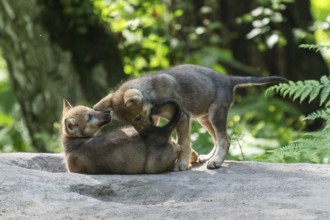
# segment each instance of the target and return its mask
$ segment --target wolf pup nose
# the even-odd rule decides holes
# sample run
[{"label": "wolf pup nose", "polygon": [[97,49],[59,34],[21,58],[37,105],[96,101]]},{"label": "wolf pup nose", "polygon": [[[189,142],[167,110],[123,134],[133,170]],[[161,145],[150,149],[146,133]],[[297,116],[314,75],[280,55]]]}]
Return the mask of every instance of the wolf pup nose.
[{"label": "wolf pup nose", "polygon": [[103,118],[104,120],[108,120],[111,121],[111,118],[110,111],[103,111]]}]

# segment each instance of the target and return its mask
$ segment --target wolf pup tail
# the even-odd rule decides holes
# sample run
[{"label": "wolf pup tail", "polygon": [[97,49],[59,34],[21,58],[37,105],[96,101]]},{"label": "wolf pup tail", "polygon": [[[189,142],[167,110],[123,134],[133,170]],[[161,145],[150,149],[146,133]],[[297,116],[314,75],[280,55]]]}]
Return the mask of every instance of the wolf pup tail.
[{"label": "wolf pup tail", "polygon": [[172,99],[167,99],[169,100],[165,100],[160,103],[157,103],[156,108],[164,106],[164,105],[169,104],[174,108],[173,111],[172,117],[166,125],[162,127],[158,128],[160,132],[164,135],[169,137],[179,121],[181,117],[181,112],[182,114],[181,108],[177,101],[176,101]]},{"label": "wolf pup tail", "polygon": [[238,87],[252,86],[255,85],[263,85],[271,83],[285,83],[289,81],[286,78],[278,76],[259,77],[252,76],[248,77],[240,77],[232,76],[231,79],[232,86],[234,89]]}]

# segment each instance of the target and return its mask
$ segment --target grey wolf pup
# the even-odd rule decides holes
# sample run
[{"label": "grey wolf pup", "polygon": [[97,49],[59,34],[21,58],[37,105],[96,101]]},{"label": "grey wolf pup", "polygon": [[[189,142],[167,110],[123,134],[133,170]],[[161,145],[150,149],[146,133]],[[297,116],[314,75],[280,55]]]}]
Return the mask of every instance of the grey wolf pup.
[{"label": "grey wolf pup", "polygon": [[[199,161],[204,162],[208,161],[207,166],[210,169],[219,168],[227,155],[230,144],[230,139],[227,133],[227,114],[234,100],[234,92],[237,87],[256,85],[260,85],[278,82],[286,82],[287,80],[279,76],[259,77],[239,77],[222,75],[211,69],[196,65],[180,65],[175,67],[128,81],[122,84],[115,92],[108,95],[93,106],[94,110],[100,110],[111,109],[116,117],[132,124],[140,133],[144,133],[147,127],[154,123],[149,116],[154,102],[158,102],[165,99],[174,99],[180,104],[182,111],[181,118],[176,128],[178,136],[178,143],[182,149],[178,160],[175,166],[175,170],[186,170],[190,168],[189,160],[192,150],[190,144],[190,122],[191,118],[197,119],[207,130],[212,137],[214,144],[213,150],[207,155],[200,155]],[[169,116],[166,108],[161,108],[156,113],[158,116],[168,118]]]},{"label": "grey wolf pup", "polygon": [[181,112],[179,105],[174,101],[166,101],[154,106],[166,106],[172,110],[173,114],[172,118],[165,126],[161,127],[150,126],[148,129],[148,135],[141,137],[133,127],[119,129],[100,136],[95,136],[100,129],[111,121],[110,112],[108,111],[100,112],[84,106],[78,106],[72,107],[68,101],[63,100],[63,114],[61,122],[61,144],[65,154],[65,163],[69,172],[92,174],[128,174],[151,173],[159,173],[169,171],[173,168],[181,149],[177,144],[171,141],[171,133],[174,129],[180,118]]}]

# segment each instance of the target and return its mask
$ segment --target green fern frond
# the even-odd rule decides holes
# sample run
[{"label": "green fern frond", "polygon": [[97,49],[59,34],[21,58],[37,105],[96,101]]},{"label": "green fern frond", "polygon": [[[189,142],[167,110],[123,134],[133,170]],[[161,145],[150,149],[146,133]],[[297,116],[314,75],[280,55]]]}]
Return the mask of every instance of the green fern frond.
[{"label": "green fern frond", "polygon": [[[328,119],[326,125],[325,123],[325,128],[324,126],[323,131],[328,133],[329,136],[330,134],[330,119]],[[330,143],[330,137],[328,137],[329,141]]]},{"label": "green fern frond", "polygon": [[321,81],[313,80],[298,81],[296,82],[290,81],[290,82],[273,86],[268,89],[267,89],[266,93],[271,93],[275,92],[283,96],[284,97],[288,96],[294,100],[300,99],[299,100],[300,103],[307,99],[308,98],[309,103],[316,99],[318,97],[320,97],[320,106],[325,104],[326,106],[330,104],[329,95],[330,97],[330,80],[329,76],[321,76],[323,77],[319,80]]},{"label": "green fern frond", "polygon": [[324,77],[323,75],[320,79],[320,82],[325,85],[328,84],[330,84],[330,81],[329,76],[324,75]]},{"label": "green fern frond", "polygon": [[298,87],[294,86],[296,85],[296,82],[292,81],[290,81],[286,84],[280,84],[275,86],[276,88],[275,92],[276,91],[279,94],[283,95],[284,98],[287,95],[292,96],[298,88]]},{"label": "green fern frond", "polygon": [[316,52],[323,51],[330,49],[330,46],[324,45],[307,44],[306,44],[303,44],[299,45],[299,48],[302,48],[311,50],[315,50]]},{"label": "green fern frond", "polygon": [[292,157],[294,158],[298,156],[303,151],[304,151],[306,146],[304,144],[300,143],[295,143],[297,144],[288,145],[284,147],[279,148],[272,151],[272,153],[269,157],[270,160],[273,161],[277,161],[286,162],[286,158],[288,157]]},{"label": "green fern frond", "polygon": [[325,102],[324,106],[326,107],[330,107],[330,100],[329,98],[327,102]]},{"label": "green fern frond", "polygon": [[[294,82],[290,83],[291,87],[287,89],[287,93],[286,91],[283,92],[283,96],[287,94],[289,94],[290,97],[293,97],[293,100],[296,100],[304,91],[303,87],[304,85],[302,81],[299,81],[295,84]],[[280,91],[282,91],[281,89]]]},{"label": "green fern frond", "polygon": [[330,95],[330,80],[329,76],[322,76],[320,80],[320,83],[321,81],[322,85],[324,85],[322,89],[322,91],[320,95],[320,105],[324,104]]},{"label": "green fern frond", "polygon": [[[326,108],[310,114],[304,119],[313,120],[320,118],[325,120],[325,125],[323,129],[319,131],[306,133],[294,143],[272,151],[269,160],[273,161],[292,162],[307,161],[317,163],[323,163],[321,162],[329,163],[330,153],[330,76],[322,76],[319,81],[313,80],[309,80],[294,82],[291,81],[285,84],[280,84],[269,88],[266,92],[276,92],[284,97],[288,96],[292,99],[295,100],[299,99],[300,103],[307,99],[309,103],[319,98],[320,106],[325,106]],[[299,47],[318,51],[330,49],[330,46],[304,44]]]},{"label": "green fern frond", "polygon": [[281,83],[268,88],[265,93],[267,97],[268,96],[271,94],[276,93],[280,94],[284,97],[286,97],[289,93],[289,97],[290,96],[295,93],[295,92],[298,88],[291,85],[295,85],[295,82],[291,81],[287,82],[289,83]]},{"label": "green fern frond", "polygon": [[328,132],[318,132],[318,135],[314,136],[312,134],[310,138],[303,138],[299,140],[295,143],[273,150],[271,155],[267,158],[271,161],[292,162],[297,162],[302,160],[314,163],[321,163],[324,157],[330,157],[330,151],[329,140],[325,138],[324,133],[329,134]]},{"label": "green fern frond", "polygon": [[298,88],[297,89],[295,93],[294,92],[293,100],[295,100],[300,97],[300,102],[302,102],[308,95],[310,91],[311,87],[308,86],[303,83],[305,82],[299,81],[298,81],[296,85],[297,85]]},{"label": "green fern frond", "polygon": [[[314,81],[311,82],[311,86],[312,84],[310,94],[308,95],[309,97],[309,101],[308,101],[309,103],[317,98],[317,97],[320,93],[320,92],[323,87],[319,82],[314,80]],[[329,86],[330,88],[330,83]]]},{"label": "green fern frond", "polygon": [[320,110],[312,113],[308,115],[305,119],[310,120],[314,120],[320,118],[327,120],[330,120],[330,110],[329,108],[325,108],[327,109]]}]

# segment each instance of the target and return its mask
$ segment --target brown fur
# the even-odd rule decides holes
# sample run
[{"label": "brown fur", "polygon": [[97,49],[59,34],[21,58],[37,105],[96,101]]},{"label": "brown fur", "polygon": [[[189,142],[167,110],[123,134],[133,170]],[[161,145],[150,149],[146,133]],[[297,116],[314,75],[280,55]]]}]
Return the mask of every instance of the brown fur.
[{"label": "brown fur", "polygon": [[159,105],[174,107],[172,118],[168,124],[163,127],[157,127],[151,126],[148,130],[148,135],[141,137],[135,129],[131,127],[116,130],[100,136],[94,136],[100,130],[102,126],[110,122],[110,116],[109,112],[98,112],[84,106],[79,106],[73,107],[65,100],[63,103],[63,114],[61,122],[62,130],[62,136],[61,141],[65,156],[65,161],[69,172],[96,174],[127,174],[150,173],[161,173],[172,169],[181,149],[176,143],[172,142],[170,137],[180,117],[180,108],[174,101],[168,101]]},{"label": "brown fur", "polygon": [[[141,133],[145,133],[148,126],[153,123],[149,116],[154,103],[164,99],[174,99],[180,104],[182,111],[181,118],[177,126],[178,143],[182,148],[175,170],[185,170],[190,167],[189,160],[192,150],[190,146],[190,122],[191,118],[196,118],[208,131],[214,142],[213,150],[207,155],[200,155],[199,160],[203,162],[208,161],[208,168],[219,168],[227,155],[230,144],[230,140],[227,134],[227,114],[234,99],[234,89],[241,86],[256,85],[260,85],[277,82],[286,82],[287,80],[281,77],[274,76],[266,77],[239,77],[225,76],[218,73],[211,69],[195,65],[181,65],[160,72],[128,81],[121,85],[118,90],[100,100],[93,108],[97,110],[111,109],[117,118],[124,120],[130,123]],[[168,112],[166,108],[163,108],[154,113],[162,117],[168,118]]]}]

